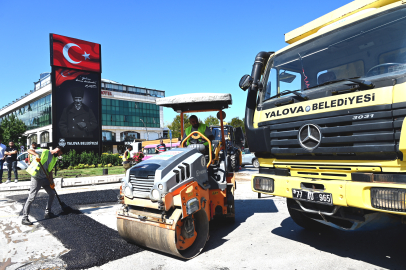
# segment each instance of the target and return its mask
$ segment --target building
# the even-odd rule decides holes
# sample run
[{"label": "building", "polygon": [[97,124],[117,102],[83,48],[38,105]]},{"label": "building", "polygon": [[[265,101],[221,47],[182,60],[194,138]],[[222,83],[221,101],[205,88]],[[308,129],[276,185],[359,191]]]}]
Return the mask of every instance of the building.
[{"label": "building", "polygon": [[[165,96],[165,92],[163,91],[132,86],[128,85],[124,85],[114,81],[102,79],[101,87],[102,105],[102,136],[103,152],[124,153],[125,143],[162,138],[167,136],[167,128],[163,128],[163,108],[155,105],[155,100]],[[41,73],[39,81],[34,83],[34,89],[28,93],[12,102],[0,109],[0,123],[6,117],[13,114],[27,125],[27,132],[23,135],[27,136],[27,146],[34,142],[41,143],[41,146],[48,146],[52,141],[52,86],[50,73]]]}]

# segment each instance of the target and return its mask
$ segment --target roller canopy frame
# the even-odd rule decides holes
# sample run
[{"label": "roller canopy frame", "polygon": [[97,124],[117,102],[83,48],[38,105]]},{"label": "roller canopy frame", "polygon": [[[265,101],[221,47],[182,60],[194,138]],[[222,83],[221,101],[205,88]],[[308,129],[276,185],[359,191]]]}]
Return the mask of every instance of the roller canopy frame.
[{"label": "roller canopy frame", "polygon": [[231,94],[205,93],[196,93],[192,94],[186,94],[156,99],[156,105],[171,108],[176,112],[180,113],[181,112],[185,113],[191,111],[219,111],[228,108],[232,103],[232,99]]}]

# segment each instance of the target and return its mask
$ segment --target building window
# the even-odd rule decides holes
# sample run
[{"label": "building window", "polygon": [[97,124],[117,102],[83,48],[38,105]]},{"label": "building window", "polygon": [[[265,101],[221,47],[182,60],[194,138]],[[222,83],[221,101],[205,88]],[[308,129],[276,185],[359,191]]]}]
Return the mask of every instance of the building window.
[{"label": "building window", "polygon": [[128,131],[120,133],[120,141],[128,142],[132,142],[136,139],[140,139],[140,133],[131,131]]},{"label": "building window", "polygon": [[52,96],[48,95],[27,105],[17,109],[9,114],[4,116],[2,119],[9,116],[13,114],[19,119],[23,121],[27,127],[27,130],[38,128],[52,124],[52,117],[51,102]]},{"label": "building window", "polygon": [[115,136],[116,134],[114,132],[108,131],[103,130],[102,133],[102,141],[105,142],[103,141],[110,142],[115,142],[116,140]]},{"label": "building window", "polygon": [[[160,107],[155,104],[148,103],[127,101],[119,100],[108,99],[102,98],[102,125],[107,126],[118,126],[141,127],[151,127],[160,128]],[[142,121],[146,124],[144,125]]]},{"label": "building window", "polygon": [[41,133],[40,138],[40,143],[48,143],[49,141],[49,132],[45,131],[46,132]]},{"label": "building window", "polygon": [[33,142],[36,142],[38,145],[39,143],[37,139],[37,135],[35,134],[33,134],[29,136],[28,139],[28,146],[30,147]]}]

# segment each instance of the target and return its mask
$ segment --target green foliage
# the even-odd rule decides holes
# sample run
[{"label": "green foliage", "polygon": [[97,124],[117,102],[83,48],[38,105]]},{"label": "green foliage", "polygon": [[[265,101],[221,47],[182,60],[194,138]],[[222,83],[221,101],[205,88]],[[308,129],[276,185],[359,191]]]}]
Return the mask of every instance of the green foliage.
[{"label": "green foliage", "polygon": [[219,119],[215,118],[217,117],[211,116],[207,116],[209,117],[205,118],[204,123],[208,126],[216,126],[220,125]]},{"label": "green foliage", "polygon": [[234,119],[233,117],[229,123],[231,126],[236,127],[242,127],[244,134],[245,132],[244,117],[243,120],[239,119],[239,117],[234,117]]},{"label": "green foliage", "polygon": [[[168,127],[172,132],[172,137],[175,138],[180,138],[184,135],[182,134],[181,133],[181,122],[180,115],[177,115],[174,119],[171,124],[168,125]],[[189,125],[190,127],[189,119],[189,115],[185,114],[184,114],[184,129],[186,129]]]},{"label": "green foliage", "polygon": [[97,167],[102,168],[103,166],[103,164],[98,164]]},{"label": "green foliage", "polygon": [[71,150],[67,153],[63,155],[63,157],[60,161],[60,168],[68,168],[69,166],[73,167],[78,166],[76,165],[80,163],[80,156],[78,155],[77,154],[75,150]]},{"label": "green foliage", "polygon": [[69,166],[68,169],[71,170],[75,167],[72,166]]},{"label": "green foliage", "polygon": [[27,137],[23,135],[27,129],[26,124],[25,126],[24,122],[19,119],[13,114],[10,115],[10,116],[3,119],[0,126],[0,136],[6,146],[10,140],[14,141],[17,147],[21,146],[26,144]]},{"label": "green foliage", "polygon": [[64,154],[59,166],[62,169],[72,167],[92,168],[99,167],[103,167],[103,165],[110,164],[117,166],[122,164],[122,160],[120,159],[119,154],[102,154],[100,158],[95,152],[89,151],[90,152],[84,151],[79,156],[75,150],[70,150],[68,153]]}]

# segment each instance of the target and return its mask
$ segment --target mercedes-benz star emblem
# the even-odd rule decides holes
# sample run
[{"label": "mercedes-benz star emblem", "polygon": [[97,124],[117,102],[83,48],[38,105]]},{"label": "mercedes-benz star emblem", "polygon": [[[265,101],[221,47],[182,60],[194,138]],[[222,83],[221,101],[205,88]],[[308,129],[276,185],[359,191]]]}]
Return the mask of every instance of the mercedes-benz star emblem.
[{"label": "mercedes-benz star emblem", "polygon": [[311,151],[317,148],[320,144],[322,135],[320,129],[317,125],[313,124],[304,124],[299,130],[298,135],[298,139],[300,146],[309,151]]}]

